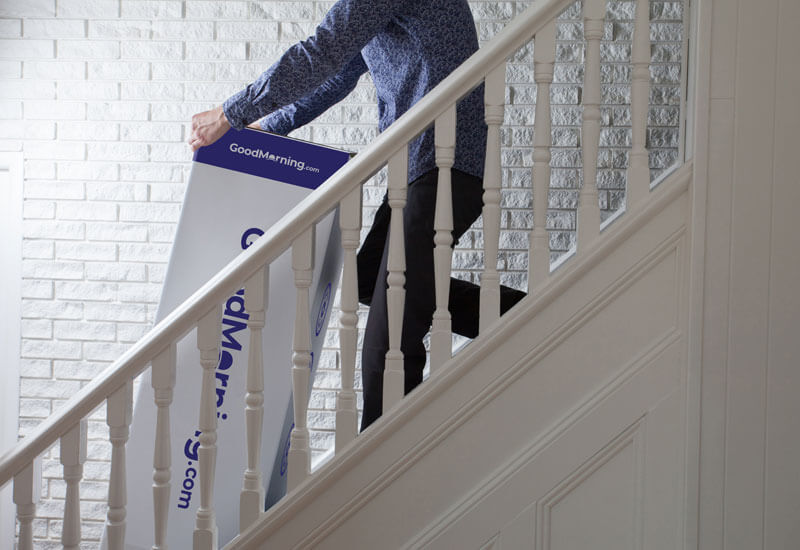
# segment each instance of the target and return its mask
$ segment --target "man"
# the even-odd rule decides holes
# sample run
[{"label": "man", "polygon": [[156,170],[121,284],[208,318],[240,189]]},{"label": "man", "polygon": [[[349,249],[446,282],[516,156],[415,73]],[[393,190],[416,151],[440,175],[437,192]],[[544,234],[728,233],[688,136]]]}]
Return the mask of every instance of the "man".
[{"label": "man", "polygon": [[[470,56],[479,47],[474,23],[466,0],[339,0],[326,15],[313,36],[291,47],[253,83],[215,109],[194,115],[189,142],[193,149],[212,143],[232,127],[238,130],[259,119],[264,130],[283,135],[307,123],[350,93],[363,73],[369,71],[377,91],[380,131],[385,129]],[[405,359],[405,393],[421,382],[426,356],[422,340],[429,329],[435,305],[433,274],[433,225],[437,177],[432,127],[409,144],[409,186],[404,221],[407,256],[405,306],[401,349]],[[362,375],[364,391],[363,430],[381,415],[384,360],[388,345],[386,294],[386,264],[388,249],[389,208],[385,198],[358,256],[359,300],[370,306],[362,353]],[[486,138],[481,86],[460,101],[457,108],[457,132],[453,184],[454,240],[461,236],[481,213],[483,162]],[[469,283],[452,280],[450,293],[454,332],[473,337],[477,334],[479,288]],[[500,307],[505,311],[525,294],[503,287]]]}]

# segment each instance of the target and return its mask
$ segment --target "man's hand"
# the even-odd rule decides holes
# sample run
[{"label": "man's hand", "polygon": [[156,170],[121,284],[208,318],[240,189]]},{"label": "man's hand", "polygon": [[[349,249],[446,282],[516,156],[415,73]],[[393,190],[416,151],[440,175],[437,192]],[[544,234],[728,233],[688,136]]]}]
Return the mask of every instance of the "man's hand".
[{"label": "man's hand", "polygon": [[231,127],[223,111],[222,105],[211,110],[195,114],[192,118],[191,135],[188,142],[194,151],[201,147],[212,144],[228,131]]}]

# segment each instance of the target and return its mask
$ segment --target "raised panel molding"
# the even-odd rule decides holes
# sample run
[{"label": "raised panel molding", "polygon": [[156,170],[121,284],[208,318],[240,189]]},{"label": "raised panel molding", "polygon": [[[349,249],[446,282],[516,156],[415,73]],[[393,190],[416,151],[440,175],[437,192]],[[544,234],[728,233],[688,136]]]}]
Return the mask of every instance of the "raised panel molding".
[{"label": "raised panel molding", "polygon": [[[572,548],[612,548],[618,550],[642,548],[642,538],[641,495],[644,471],[643,437],[642,431],[645,420],[644,416],[627,429],[559,483],[546,495],[536,503],[536,550],[566,550]],[[630,525],[614,525],[607,513],[624,512],[626,507],[629,514]],[[571,500],[584,500],[579,506],[564,506]],[[557,518],[558,525],[554,525],[554,516],[567,515],[572,511],[573,517]],[[575,536],[569,526],[575,528],[582,527],[582,532]],[[616,497],[629,497],[628,502],[610,500]],[[617,475],[619,479],[607,479],[609,474]],[[603,535],[610,535],[616,539],[604,540]],[[591,493],[605,490],[604,494],[591,494]],[[612,529],[613,533],[607,534],[603,531]],[[626,483],[631,486],[620,490]],[[571,542],[563,542],[566,537]],[[590,525],[583,525],[587,520]],[[606,486],[609,482],[615,485]]]},{"label": "raised panel molding", "polygon": [[[584,481],[591,484],[603,477],[604,469],[645,460],[648,484],[637,486],[635,497],[654,509],[670,508],[675,500],[671,491],[681,492],[683,464],[667,452],[663,460],[640,448],[682,447],[685,430],[682,421],[686,358],[685,318],[687,215],[688,173],[682,172],[654,193],[663,193],[646,213],[618,222],[608,240],[588,257],[566,266],[557,283],[535,291],[536,299],[508,313],[505,320],[462,352],[457,363],[449,364],[406,399],[408,405],[361,436],[363,442],[320,470],[316,484],[300,488],[295,498],[278,504],[267,515],[266,521],[241,541],[245,547],[252,542],[283,548],[402,548],[499,550],[536,547],[536,503],[579,472],[593,471]],[[676,548],[676,538],[670,535],[653,545],[647,518],[634,536],[648,548]],[[567,509],[568,495],[550,504],[549,522]],[[651,417],[663,403],[668,411],[652,430]],[[680,506],[675,506],[666,522],[672,531]],[[618,342],[612,336],[622,330],[628,337]],[[636,443],[647,434],[647,446]],[[633,312],[636,322],[624,319]],[[578,485],[578,493],[591,485]]]}]

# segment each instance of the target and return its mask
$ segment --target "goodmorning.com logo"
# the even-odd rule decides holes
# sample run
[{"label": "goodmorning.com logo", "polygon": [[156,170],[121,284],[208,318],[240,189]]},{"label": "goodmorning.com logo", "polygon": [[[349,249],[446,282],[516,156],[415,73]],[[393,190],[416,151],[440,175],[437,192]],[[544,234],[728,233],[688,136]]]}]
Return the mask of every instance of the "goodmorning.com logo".
[{"label": "goodmorning.com logo", "polygon": [[236,143],[231,143],[229,150],[234,153],[252,157],[258,159],[262,159],[267,160],[291,167],[295,168],[299,171],[307,171],[319,173],[319,169],[315,167],[309,166],[303,161],[295,159],[290,156],[288,157],[272,154],[270,152],[259,149],[254,149],[243,147]]}]

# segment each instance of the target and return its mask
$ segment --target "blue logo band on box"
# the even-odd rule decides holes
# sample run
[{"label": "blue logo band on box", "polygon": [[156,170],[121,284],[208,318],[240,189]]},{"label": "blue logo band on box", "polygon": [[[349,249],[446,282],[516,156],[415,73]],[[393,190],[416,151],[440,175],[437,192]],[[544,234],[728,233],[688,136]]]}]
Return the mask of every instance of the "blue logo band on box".
[{"label": "blue logo band on box", "polygon": [[200,148],[194,154],[194,161],[261,177],[267,172],[270,179],[311,189],[315,189],[343,164],[343,152],[309,143],[250,129],[239,131],[231,129],[212,145]]}]

